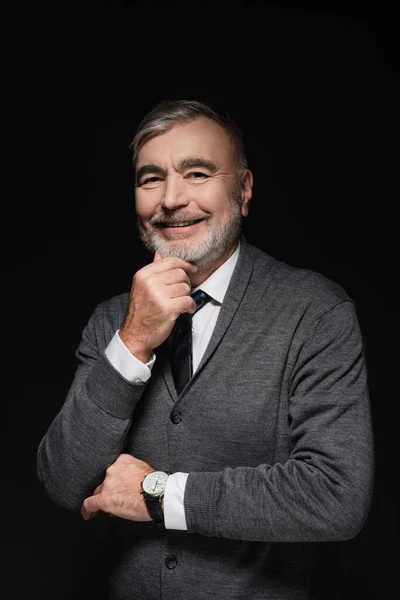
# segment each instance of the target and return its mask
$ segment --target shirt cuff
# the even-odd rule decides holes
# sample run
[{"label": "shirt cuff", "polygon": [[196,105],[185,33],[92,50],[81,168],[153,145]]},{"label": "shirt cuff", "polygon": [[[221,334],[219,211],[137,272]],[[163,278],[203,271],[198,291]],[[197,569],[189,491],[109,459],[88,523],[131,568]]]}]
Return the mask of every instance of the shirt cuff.
[{"label": "shirt cuff", "polygon": [[188,473],[182,473],[178,472],[170,475],[168,478],[164,495],[164,520],[166,529],[182,530],[186,531],[187,527],[184,506],[184,495],[186,483],[188,477]]},{"label": "shirt cuff", "polygon": [[127,380],[132,383],[143,383],[147,382],[151,375],[151,370],[154,364],[156,358],[154,352],[152,355],[149,362],[145,364],[140,361],[129,351],[120,338],[117,330],[107,347],[105,351],[106,356],[114,368]]}]

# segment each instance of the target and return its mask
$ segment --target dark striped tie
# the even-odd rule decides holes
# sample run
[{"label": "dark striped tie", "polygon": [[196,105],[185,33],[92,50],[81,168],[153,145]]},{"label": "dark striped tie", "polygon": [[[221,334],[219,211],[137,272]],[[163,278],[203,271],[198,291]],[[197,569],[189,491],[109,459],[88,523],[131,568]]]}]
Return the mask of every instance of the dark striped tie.
[{"label": "dark striped tie", "polygon": [[[186,313],[182,313],[178,318],[171,333],[171,346],[170,357],[172,373],[175,385],[178,395],[180,394],[192,376],[193,372],[192,361],[192,319],[193,315]],[[196,303],[196,308],[195,313],[203,307],[211,298],[209,295],[201,290],[198,290],[191,295]]]}]

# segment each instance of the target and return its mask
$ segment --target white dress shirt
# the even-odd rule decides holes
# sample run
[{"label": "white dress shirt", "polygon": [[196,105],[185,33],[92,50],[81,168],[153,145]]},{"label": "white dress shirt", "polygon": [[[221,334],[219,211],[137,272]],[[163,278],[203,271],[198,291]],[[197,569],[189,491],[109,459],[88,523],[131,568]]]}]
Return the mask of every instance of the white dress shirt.
[{"label": "white dress shirt", "polygon": [[[205,281],[199,286],[193,289],[192,292],[200,289],[207,293],[212,299],[193,315],[192,324],[192,338],[193,372],[196,371],[213,333],[218,318],[222,303],[239,256],[240,248],[240,242],[233,255],[224,263]],[[104,352],[115,369],[128,381],[138,383],[147,382],[151,375],[151,370],[156,359],[154,353],[148,363],[144,364],[135,357],[131,353],[121,340],[117,331]],[[166,487],[164,498],[164,516],[166,529],[187,530],[183,499],[188,474],[178,472],[169,476]]]}]

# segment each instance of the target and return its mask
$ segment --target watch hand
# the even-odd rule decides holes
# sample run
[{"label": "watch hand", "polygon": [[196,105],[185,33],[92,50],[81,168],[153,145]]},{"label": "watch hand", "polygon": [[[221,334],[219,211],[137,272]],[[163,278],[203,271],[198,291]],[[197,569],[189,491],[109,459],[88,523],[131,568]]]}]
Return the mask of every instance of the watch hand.
[{"label": "watch hand", "polygon": [[158,477],[153,488],[153,490],[154,492],[156,488],[159,480],[159,479]]}]

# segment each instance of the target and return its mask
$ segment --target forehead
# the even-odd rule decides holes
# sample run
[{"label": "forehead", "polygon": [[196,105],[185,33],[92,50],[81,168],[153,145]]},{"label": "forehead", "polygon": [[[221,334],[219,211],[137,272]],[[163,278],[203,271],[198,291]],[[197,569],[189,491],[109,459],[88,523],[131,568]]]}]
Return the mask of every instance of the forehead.
[{"label": "forehead", "polygon": [[136,163],[136,169],[148,163],[159,164],[171,160],[175,163],[180,161],[186,157],[200,157],[211,161],[220,166],[233,166],[234,160],[233,144],[229,136],[219,124],[205,117],[199,117],[188,123],[178,123],[169,130],[147,141],[139,151]]}]

